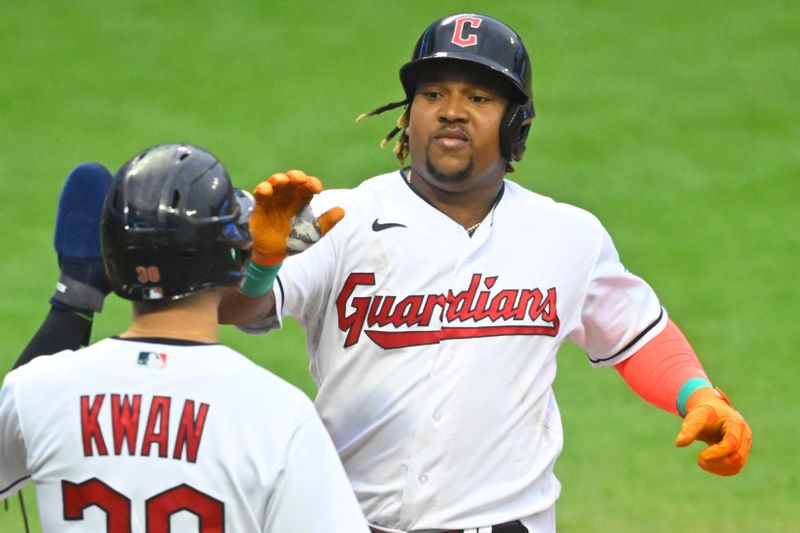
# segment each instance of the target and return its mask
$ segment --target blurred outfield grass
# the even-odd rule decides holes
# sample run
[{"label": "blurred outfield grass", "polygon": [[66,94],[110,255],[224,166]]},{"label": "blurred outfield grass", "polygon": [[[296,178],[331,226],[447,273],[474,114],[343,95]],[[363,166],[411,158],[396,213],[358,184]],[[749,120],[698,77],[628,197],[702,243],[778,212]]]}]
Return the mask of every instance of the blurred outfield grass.
[{"label": "blurred outfield grass", "polygon": [[[723,387],[754,428],[755,442],[749,465],[731,480],[705,474],[693,462],[699,447],[680,451],[671,445],[680,420],[639,401],[613,372],[593,370],[574,346],[562,350],[556,388],[565,421],[565,450],[556,470],[564,486],[557,517],[560,532],[660,532],[683,531],[770,532],[799,531],[800,463],[793,448],[800,439],[798,388],[800,216],[800,102],[800,6],[787,0],[762,2],[498,1],[315,2],[310,0],[210,2],[6,0],[0,20],[0,208],[6,228],[0,241],[0,376],[9,367],[44,317],[57,273],[51,242],[56,203],[64,176],[78,161],[95,160],[115,169],[141,148],[164,142],[189,141],[211,148],[226,164],[238,185],[249,188],[274,171],[299,168],[322,177],[328,187],[347,187],[395,167],[391,153],[376,147],[395,117],[379,117],[355,126],[355,115],[402,96],[396,70],[407,59],[419,34],[433,20],[446,13],[472,9],[497,16],[519,30],[533,57],[536,117],[526,159],[512,177],[531,189],[594,211],[608,227],[628,268],[648,279],[696,348],[713,380]],[[226,327],[222,340],[312,394],[301,331],[291,324],[281,332],[253,339]],[[112,298],[95,324],[94,339],[117,333],[127,324],[127,304]],[[0,531],[22,529],[15,500],[9,512],[0,512]]]}]

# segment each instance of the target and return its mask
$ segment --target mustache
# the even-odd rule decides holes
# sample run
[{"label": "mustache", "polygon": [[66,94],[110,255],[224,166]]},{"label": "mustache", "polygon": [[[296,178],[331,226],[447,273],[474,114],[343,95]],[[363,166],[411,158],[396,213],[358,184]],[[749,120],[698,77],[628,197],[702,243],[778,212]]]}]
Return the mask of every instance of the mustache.
[{"label": "mustache", "polygon": [[465,130],[460,127],[452,125],[448,125],[441,128],[434,133],[433,138],[436,139],[448,137],[468,141],[470,140],[470,136]]}]

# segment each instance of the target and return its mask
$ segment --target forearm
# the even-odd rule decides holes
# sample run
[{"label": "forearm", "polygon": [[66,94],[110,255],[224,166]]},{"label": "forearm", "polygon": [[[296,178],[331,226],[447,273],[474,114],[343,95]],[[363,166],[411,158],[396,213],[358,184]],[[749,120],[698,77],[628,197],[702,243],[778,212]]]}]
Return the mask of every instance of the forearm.
[{"label": "forearm", "polygon": [[691,393],[699,387],[711,386],[705,371],[690,344],[675,324],[670,320],[664,330],[630,357],[614,367],[637,394],[650,403],[660,408],[682,416],[685,414],[685,403]]},{"label": "forearm", "polygon": [[670,321],[663,331],[630,357],[615,367],[633,390],[651,404],[684,417],[679,434],[675,441],[677,446],[686,446],[695,440],[705,441],[708,445],[698,456],[698,464],[703,469],[719,475],[736,475],[745,464],[751,448],[752,432],[743,417],[732,407],[727,399],[719,390],[712,387],[703,368],[689,343],[674,323]]},{"label": "forearm", "polygon": [[76,350],[89,344],[92,326],[92,315],[84,315],[79,313],[58,308],[54,306],[49,312],[44,322],[14,364],[14,369],[25,364],[38,356],[53,354],[63,350]]},{"label": "forearm", "polygon": [[274,292],[270,291],[260,296],[251,297],[243,294],[237,289],[228,289],[225,294],[219,308],[219,322],[222,324],[245,324],[261,320],[276,315]]},{"label": "forearm", "polygon": [[246,276],[241,288],[228,290],[225,294],[219,308],[219,323],[224,324],[246,324],[264,319],[275,315],[275,308],[274,295],[271,290],[282,264],[280,262],[271,266],[260,265],[252,261],[247,269]]}]

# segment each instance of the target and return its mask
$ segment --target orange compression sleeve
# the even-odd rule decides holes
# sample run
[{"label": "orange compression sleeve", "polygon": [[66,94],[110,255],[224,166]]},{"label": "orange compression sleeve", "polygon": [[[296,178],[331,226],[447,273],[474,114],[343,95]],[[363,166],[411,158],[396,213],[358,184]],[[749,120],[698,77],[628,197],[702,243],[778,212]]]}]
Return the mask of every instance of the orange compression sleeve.
[{"label": "orange compression sleeve", "polygon": [[703,368],[694,351],[685,337],[676,325],[670,319],[665,329],[627,359],[614,366],[635,393],[648,402],[660,408],[684,417],[686,399],[695,389],[711,385]]}]

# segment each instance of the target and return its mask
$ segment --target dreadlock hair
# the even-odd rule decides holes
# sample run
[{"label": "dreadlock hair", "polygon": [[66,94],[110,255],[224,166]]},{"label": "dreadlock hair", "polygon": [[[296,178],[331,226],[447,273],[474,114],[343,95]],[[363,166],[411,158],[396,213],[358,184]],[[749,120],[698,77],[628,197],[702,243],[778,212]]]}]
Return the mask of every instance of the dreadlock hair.
[{"label": "dreadlock hair", "polygon": [[[360,114],[356,119],[356,122],[360,122],[370,117],[378,115],[386,111],[394,109],[398,107],[405,106],[403,112],[398,118],[396,125],[384,138],[380,143],[380,147],[383,148],[400,132],[400,136],[394,146],[393,151],[398,161],[403,165],[409,154],[409,138],[406,132],[409,124],[410,106],[410,98],[402,101],[394,102],[379,107],[369,112]],[[516,169],[507,161],[505,167],[505,173],[513,173]]]},{"label": "dreadlock hair", "polygon": [[393,151],[397,159],[402,166],[409,155],[409,139],[406,130],[409,124],[410,104],[410,100],[406,99],[402,101],[393,102],[377,108],[369,112],[361,114],[356,118],[356,122],[360,122],[365,119],[402,106],[406,106],[398,119],[396,125],[384,138],[379,145],[383,148],[400,132],[400,136],[394,146]]}]

